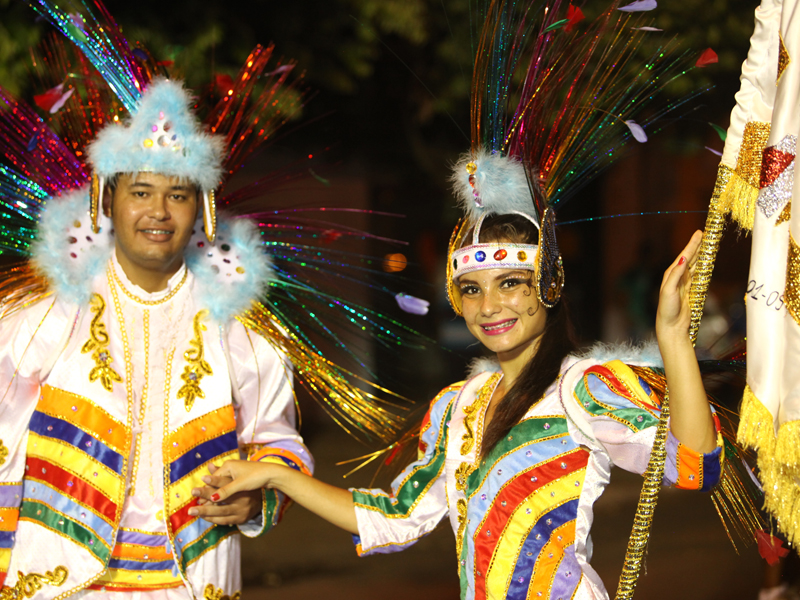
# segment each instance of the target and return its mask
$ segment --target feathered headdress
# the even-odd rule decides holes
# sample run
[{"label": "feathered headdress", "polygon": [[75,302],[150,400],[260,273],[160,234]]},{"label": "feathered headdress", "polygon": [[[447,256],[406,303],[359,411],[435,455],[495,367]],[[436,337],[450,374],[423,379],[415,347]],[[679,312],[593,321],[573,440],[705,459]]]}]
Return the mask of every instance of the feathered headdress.
[{"label": "feathered headdress", "polygon": [[[448,294],[455,311],[460,314],[460,295],[453,281],[469,268],[529,268],[536,273],[538,299],[548,308],[557,304],[565,277],[555,234],[555,211],[618,156],[621,147],[632,139],[647,140],[645,129],[675,105],[658,98],[663,87],[686,69],[687,58],[673,40],[661,45],[646,60],[638,61],[647,31],[641,19],[612,2],[591,24],[583,22],[583,11],[564,0],[490,0],[483,5],[483,27],[477,39],[471,98],[472,149],[454,165],[451,179],[456,197],[466,214],[452,235],[448,265]],[[487,215],[521,214],[540,230],[539,244],[525,249],[526,261],[504,244],[492,244],[490,248],[478,248],[480,227]],[[464,247],[464,238],[471,229],[472,243]],[[646,106],[650,110],[645,117],[638,117]]]}]

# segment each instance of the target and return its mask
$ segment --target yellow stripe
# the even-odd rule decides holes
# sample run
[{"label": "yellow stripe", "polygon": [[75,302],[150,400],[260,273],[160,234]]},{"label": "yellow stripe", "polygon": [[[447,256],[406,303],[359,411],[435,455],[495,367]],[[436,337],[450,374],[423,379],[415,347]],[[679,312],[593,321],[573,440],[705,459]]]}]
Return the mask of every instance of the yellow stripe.
[{"label": "yellow stripe", "polygon": [[157,571],[131,570],[110,568],[102,578],[95,582],[95,585],[102,585],[104,582],[112,585],[120,585],[124,584],[131,587],[145,587],[160,586],[177,582],[181,578],[173,576],[171,570]]},{"label": "yellow stripe", "polygon": [[37,408],[41,412],[62,419],[92,435],[124,456],[128,456],[130,449],[130,438],[127,427],[104,410],[86,398],[63,390],[44,385]]},{"label": "yellow stripe", "polygon": [[[486,575],[486,586],[488,597],[504,598],[507,590],[509,573],[513,573],[513,567],[525,540],[533,527],[542,515],[577,497],[582,486],[575,486],[575,481],[582,482],[585,476],[585,467],[547,484],[538,489],[523,502],[519,506],[511,516],[503,532],[496,532],[502,539],[496,547]],[[524,512],[529,508],[533,510],[532,515]],[[555,496],[550,495],[555,491]]]},{"label": "yellow stripe", "polygon": [[[174,484],[170,485],[168,489],[169,499],[169,505],[174,513],[193,499],[191,492],[193,488],[205,486],[201,478],[209,473],[208,466],[212,461],[208,461],[184,477]],[[227,460],[240,458],[238,449],[220,455],[214,458],[213,462],[219,464]]]},{"label": "yellow stripe", "polygon": [[10,563],[11,555],[11,549],[0,549],[0,572],[7,572]]},{"label": "yellow stripe", "polygon": [[18,519],[19,509],[17,508],[0,508],[0,531],[15,531]]},{"label": "yellow stripe", "polygon": [[[83,452],[64,442],[40,436],[30,431],[28,445],[27,454],[46,460],[87,481],[116,503],[122,490],[122,484],[121,477],[112,470]],[[74,470],[71,466],[78,467],[79,471]],[[93,477],[96,472],[98,477]]]},{"label": "yellow stripe", "polygon": [[168,443],[169,461],[171,462],[193,448],[208,440],[213,439],[236,428],[235,414],[232,405],[228,405],[206,414],[182,426],[169,435]]}]

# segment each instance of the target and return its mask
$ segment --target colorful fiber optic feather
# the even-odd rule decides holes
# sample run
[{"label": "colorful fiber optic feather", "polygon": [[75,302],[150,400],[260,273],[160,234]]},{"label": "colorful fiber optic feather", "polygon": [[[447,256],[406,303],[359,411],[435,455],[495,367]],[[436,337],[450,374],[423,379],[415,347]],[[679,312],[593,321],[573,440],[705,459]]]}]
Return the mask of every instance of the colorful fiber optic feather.
[{"label": "colorful fiber optic feather", "polygon": [[[395,293],[374,267],[380,260],[354,252],[346,243],[348,239],[382,239],[359,229],[335,223],[330,213],[355,209],[266,206],[263,199],[278,186],[304,175],[301,165],[284,166],[247,185],[229,191],[225,185],[250,155],[274,139],[275,133],[300,112],[307,94],[292,62],[275,62],[272,47],[256,46],[235,78],[220,78],[206,87],[193,108],[208,130],[225,138],[224,178],[215,202],[231,216],[253,219],[260,231],[263,249],[271,258],[275,274],[267,295],[238,318],[245,326],[268,339],[291,359],[296,377],[341,427],[359,437],[390,442],[401,429],[403,406],[400,397],[377,384],[367,356],[369,343],[391,346],[426,343],[416,332],[386,314],[348,300],[359,287],[361,299],[383,294],[392,303]],[[131,45],[122,35],[119,27],[99,0],[74,1],[63,4],[31,0],[31,5],[53,25],[61,36],[51,35],[32,53],[40,112],[0,88],[0,254],[21,263],[0,272],[0,318],[53,293],[45,278],[28,262],[42,207],[49,197],[70,193],[90,182],[85,148],[108,122],[127,120],[147,86],[165,72],[145,48]],[[334,350],[340,365],[326,357]]]},{"label": "colorful fiber optic feather", "polygon": [[650,57],[642,60],[645,37],[654,35],[640,28],[646,23],[645,17],[618,11],[618,3],[610,3],[605,11],[589,22],[570,20],[575,8],[564,0],[537,2],[510,0],[492,0],[484,6],[485,26],[478,37],[471,106],[473,155],[481,148],[520,159],[528,171],[529,177],[537,179],[544,193],[534,199],[539,217],[547,206],[557,208],[618,157],[623,146],[632,140],[633,133],[653,128],[657,120],[691,98],[693,93],[671,103],[663,93],[664,88],[692,65],[688,55],[674,39],[669,39],[650,52]]}]

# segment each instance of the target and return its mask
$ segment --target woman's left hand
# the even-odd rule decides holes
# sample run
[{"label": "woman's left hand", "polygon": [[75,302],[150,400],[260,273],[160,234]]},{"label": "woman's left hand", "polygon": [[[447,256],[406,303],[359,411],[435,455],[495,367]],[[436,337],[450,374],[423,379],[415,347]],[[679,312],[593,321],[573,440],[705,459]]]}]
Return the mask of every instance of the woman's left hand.
[{"label": "woman's left hand", "polygon": [[674,336],[687,337],[691,319],[691,312],[689,304],[689,291],[696,264],[699,256],[702,237],[702,232],[698,230],[693,235],[686,247],[665,272],[661,284],[656,321],[656,333],[659,340]]}]

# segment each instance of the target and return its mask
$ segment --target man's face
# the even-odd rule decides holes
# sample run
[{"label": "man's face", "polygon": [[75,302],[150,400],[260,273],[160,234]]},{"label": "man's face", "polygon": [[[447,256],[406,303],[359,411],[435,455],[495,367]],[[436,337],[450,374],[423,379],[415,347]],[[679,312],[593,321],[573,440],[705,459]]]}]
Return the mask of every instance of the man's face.
[{"label": "man's face", "polygon": [[183,252],[191,237],[198,208],[198,194],[194,185],[180,182],[179,178],[150,173],[142,172],[135,175],[119,175],[117,185],[111,197],[110,215],[114,226],[117,255],[123,267],[149,272],[168,273],[177,271],[183,261]]}]

